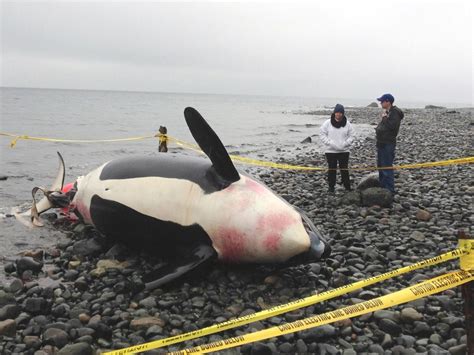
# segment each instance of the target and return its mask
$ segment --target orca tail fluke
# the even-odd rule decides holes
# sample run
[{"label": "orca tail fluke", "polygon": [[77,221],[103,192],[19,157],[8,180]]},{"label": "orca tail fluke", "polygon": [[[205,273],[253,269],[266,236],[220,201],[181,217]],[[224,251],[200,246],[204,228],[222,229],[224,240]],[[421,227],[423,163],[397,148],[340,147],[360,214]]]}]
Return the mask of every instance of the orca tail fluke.
[{"label": "orca tail fluke", "polygon": [[[56,202],[58,199],[56,195],[60,194],[64,184],[65,174],[65,166],[63,158],[59,152],[57,152],[59,160],[59,165],[55,180],[53,182],[49,190],[41,187],[34,187],[32,190],[32,205],[31,209],[27,212],[22,214],[15,213],[16,218],[21,221],[23,219],[28,216],[31,222],[30,226],[43,226],[43,223],[40,218],[40,214],[50,209],[50,208],[59,207]],[[38,191],[42,191],[44,193],[44,197],[38,202],[36,202],[36,195]]]}]

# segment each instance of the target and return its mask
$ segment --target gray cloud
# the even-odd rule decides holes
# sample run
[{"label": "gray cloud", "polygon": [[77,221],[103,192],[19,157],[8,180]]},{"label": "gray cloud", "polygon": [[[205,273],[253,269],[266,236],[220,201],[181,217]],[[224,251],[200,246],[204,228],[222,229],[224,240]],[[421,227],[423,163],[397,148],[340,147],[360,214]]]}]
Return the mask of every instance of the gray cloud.
[{"label": "gray cloud", "polygon": [[205,92],[242,94],[297,95],[323,97],[372,98],[383,91],[392,91],[399,99],[473,103],[472,82],[472,6],[470,0],[455,1],[400,1],[386,3],[363,1],[346,1],[297,3],[269,2],[218,3],[214,2],[191,3],[133,2],[124,3],[106,2],[3,2],[1,15],[2,55],[1,86],[13,86],[187,92]]}]

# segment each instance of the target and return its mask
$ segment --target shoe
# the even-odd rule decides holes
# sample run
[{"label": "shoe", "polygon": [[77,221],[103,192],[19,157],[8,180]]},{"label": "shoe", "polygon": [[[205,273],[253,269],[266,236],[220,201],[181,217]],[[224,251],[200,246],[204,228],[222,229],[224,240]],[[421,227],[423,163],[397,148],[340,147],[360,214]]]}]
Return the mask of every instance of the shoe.
[{"label": "shoe", "polygon": [[333,194],[335,193],[335,188],[333,187],[329,187],[328,192],[328,193]]},{"label": "shoe", "polygon": [[349,188],[345,188],[346,192],[348,192],[352,191],[352,189],[350,186]]}]

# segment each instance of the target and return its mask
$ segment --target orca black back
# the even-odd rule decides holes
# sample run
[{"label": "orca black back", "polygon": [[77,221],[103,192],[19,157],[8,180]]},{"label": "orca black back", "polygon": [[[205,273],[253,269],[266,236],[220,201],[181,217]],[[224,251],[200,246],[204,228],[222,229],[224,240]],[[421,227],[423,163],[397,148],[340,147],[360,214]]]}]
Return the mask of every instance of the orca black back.
[{"label": "orca black back", "polygon": [[[213,166],[208,160],[197,157],[174,156],[167,154],[160,154],[156,156],[151,156],[127,157],[114,160],[105,165],[100,175],[100,180],[123,179],[131,179],[145,177],[157,177],[187,180],[197,184],[203,189],[205,193],[210,193],[221,190],[229,186],[231,182],[223,178],[218,174]],[[146,186],[144,186],[144,192],[146,192]]]}]

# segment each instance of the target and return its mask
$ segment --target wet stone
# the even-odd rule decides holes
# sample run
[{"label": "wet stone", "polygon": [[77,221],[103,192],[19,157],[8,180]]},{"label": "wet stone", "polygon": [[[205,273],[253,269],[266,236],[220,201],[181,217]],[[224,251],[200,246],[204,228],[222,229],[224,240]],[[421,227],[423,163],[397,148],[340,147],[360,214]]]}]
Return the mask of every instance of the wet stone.
[{"label": "wet stone", "polygon": [[425,210],[419,209],[416,214],[416,218],[421,221],[429,221],[431,218],[431,213]]},{"label": "wet stone", "polygon": [[385,332],[388,333],[393,336],[398,336],[402,332],[402,328],[396,323],[392,320],[384,318],[385,319],[380,320],[379,325],[380,329]]},{"label": "wet stone", "polygon": [[12,293],[15,293],[23,289],[23,282],[19,279],[15,279],[10,283],[9,287],[9,291]]},{"label": "wet stone", "polygon": [[10,263],[6,263],[4,267],[4,271],[8,274],[10,274],[16,271],[16,267],[14,263],[8,262]]},{"label": "wet stone", "polygon": [[302,339],[298,339],[296,343],[296,349],[297,353],[302,354],[303,354],[307,353],[308,349],[307,345],[305,343]]},{"label": "wet stone", "polygon": [[157,306],[157,304],[154,297],[151,296],[144,299],[139,302],[139,305],[146,308],[152,308]]},{"label": "wet stone", "polygon": [[57,354],[58,355],[91,355],[95,354],[93,349],[88,343],[84,342],[79,342],[75,344],[71,344],[67,345],[61,349],[60,350]]},{"label": "wet stone", "polygon": [[130,324],[130,328],[135,330],[142,329],[146,329],[152,326],[157,325],[161,327],[162,327],[166,324],[165,323],[162,319],[154,317],[145,317],[141,318],[132,320]]},{"label": "wet stone", "polygon": [[41,345],[42,342],[38,336],[25,336],[23,339],[23,341],[27,349],[38,349]]},{"label": "wet stone", "polygon": [[382,346],[377,344],[373,344],[369,346],[369,350],[371,353],[383,355],[384,354],[384,350]]},{"label": "wet stone", "polygon": [[425,337],[430,336],[433,332],[432,328],[425,322],[421,322],[417,321],[415,323],[414,321],[414,326],[413,333],[418,336]]},{"label": "wet stone", "polygon": [[361,192],[361,197],[362,205],[370,207],[375,205],[385,207],[390,207],[393,201],[393,197],[391,193],[387,190],[379,187],[373,187],[366,189]]},{"label": "wet stone", "polygon": [[300,337],[302,339],[306,341],[315,341],[320,339],[324,339],[335,336],[336,334],[336,328],[330,325],[323,325],[318,327],[317,327],[301,332]]},{"label": "wet stone", "polygon": [[401,313],[401,317],[402,321],[407,322],[411,322],[420,321],[422,318],[423,320],[423,314],[420,313],[416,310],[413,308],[410,307],[402,309]]},{"label": "wet stone", "polygon": [[410,238],[416,241],[423,242],[421,241],[425,241],[426,238],[424,234],[418,231],[415,231],[410,234]]},{"label": "wet stone", "polygon": [[47,303],[45,299],[43,298],[27,298],[24,303],[23,307],[25,311],[30,313],[33,314],[46,314],[49,312],[49,308]]},{"label": "wet stone", "polygon": [[252,355],[272,355],[273,353],[272,349],[267,345],[263,343],[259,343],[257,342],[252,345],[250,353]]},{"label": "wet stone", "polygon": [[16,269],[18,274],[21,274],[26,271],[30,271],[34,273],[41,271],[43,267],[43,263],[34,259],[31,257],[23,257],[15,261],[16,265]]},{"label": "wet stone", "polygon": [[92,256],[97,255],[101,252],[102,248],[100,244],[94,239],[84,239],[86,240],[81,240],[75,243],[73,247],[73,253],[76,255],[84,257],[85,256]]},{"label": "wet stone", "polygon": [[0,321],[0,336],[14,336],[16,331],[16,322],[12,319],[8,319],[6,320]]},{"label": "wet stone", "polygon": [[453,346],[448,349],[449,353],[452,355],[462,355],[466,354],[467,350],[467,345],[465,344],[461,344],[459,345]]},{"label": "wet stone", "polygon": [[61,348],[65,346],[68,342],[69,338],[67,333],[63,330],[55,328],[48,328],[43,334],[43,339],[46,344],[54,345],[55,346],[59,348]]},{"label": "wet stone", "polygon": [[373,317],[377,320],[387,319],[391,320],[395,322],[398,322],[399,317],[398,316],[394,311],[386,310],[378,310],[373,313]]},{"label": "wet stone", "polygon": [[294,353],[294,345],[291,344],[287,342],[282,344],[278,347],[278,350],[282,353]]},{"label": "wet stone", "polygon": [[2,321],[8,319],[15,319],[21,312],[21,307],[15,304],[10,304],[3,306],[0,310],[0,321]]}]

